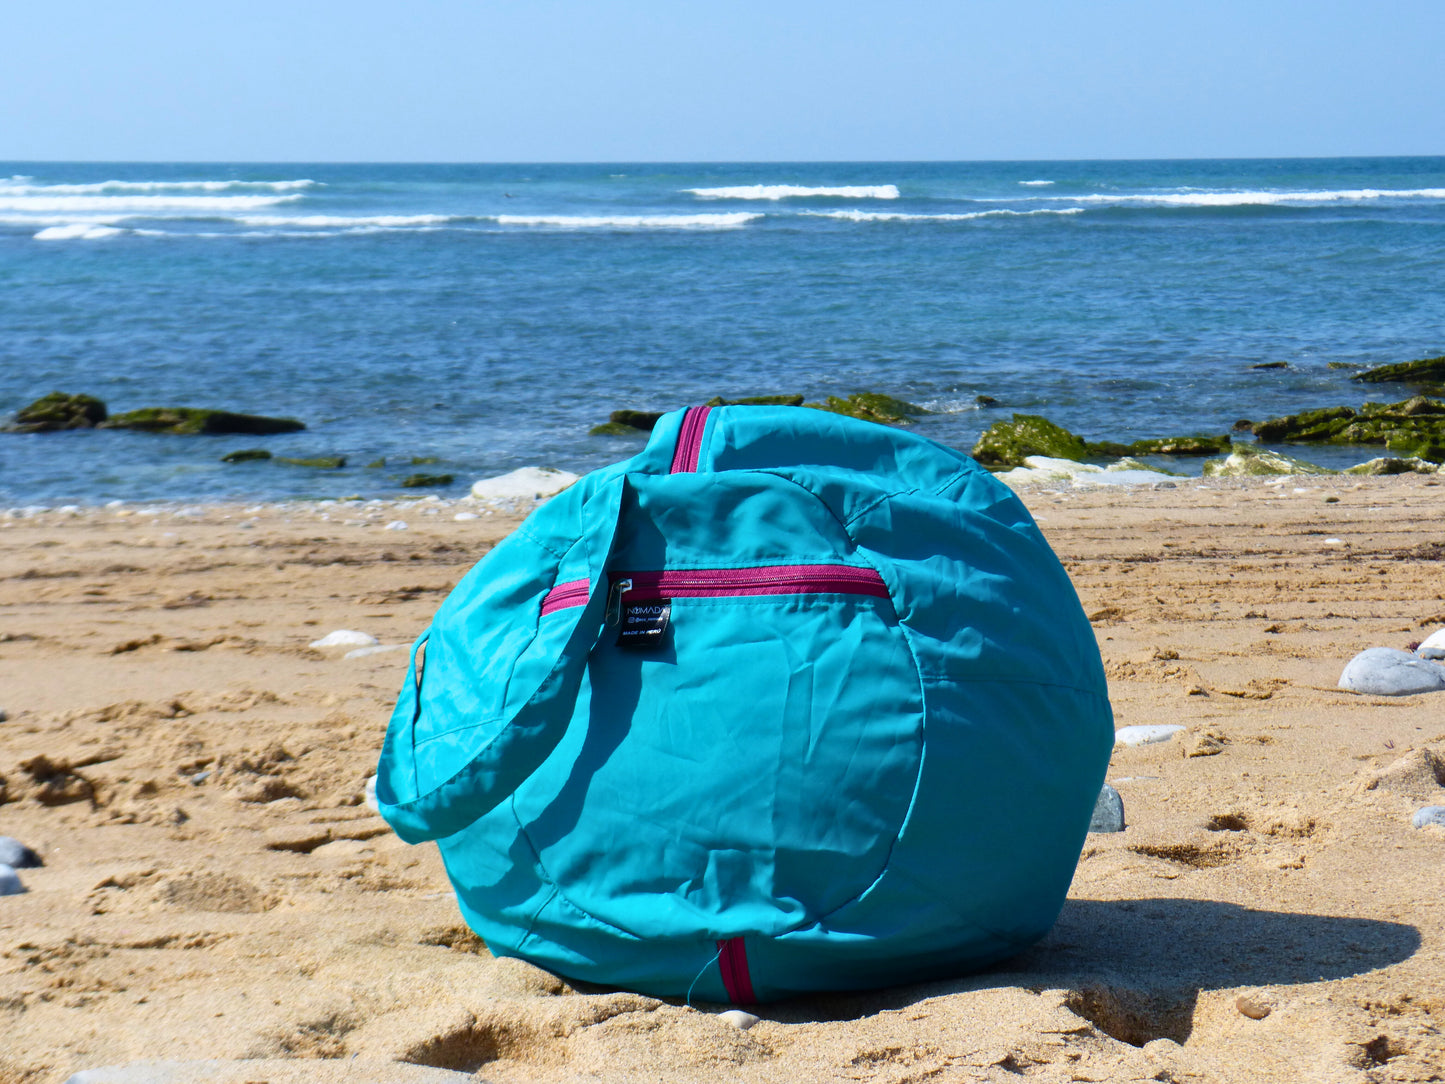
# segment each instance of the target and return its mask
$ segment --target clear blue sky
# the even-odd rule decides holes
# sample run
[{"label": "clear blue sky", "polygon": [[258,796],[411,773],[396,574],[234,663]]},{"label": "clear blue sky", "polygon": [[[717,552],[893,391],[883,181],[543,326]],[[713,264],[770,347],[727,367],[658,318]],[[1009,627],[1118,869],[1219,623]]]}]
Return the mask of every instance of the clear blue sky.
[{"label": "clear blue sky", "polygon": [[0,20],[0,159],[335,161],[869,160],[1445,154],[1445,4],[1440,0],[891,0],[863,5],[793,0],[345,0],[152,0],[8,3]]}]

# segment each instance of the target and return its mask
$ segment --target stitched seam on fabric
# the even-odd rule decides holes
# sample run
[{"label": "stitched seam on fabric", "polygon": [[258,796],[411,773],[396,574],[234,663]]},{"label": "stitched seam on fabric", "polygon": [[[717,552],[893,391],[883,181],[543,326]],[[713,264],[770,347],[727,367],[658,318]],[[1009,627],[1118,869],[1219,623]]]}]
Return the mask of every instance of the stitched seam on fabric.
[{"label": "stitched seam on fabric", "polygon": [[514,533],[519,536],[531,542],[535,545],[561,560],[565,559],[567,551],[559,551],[550,544],[532,533],[523,526],[519,526]]}]

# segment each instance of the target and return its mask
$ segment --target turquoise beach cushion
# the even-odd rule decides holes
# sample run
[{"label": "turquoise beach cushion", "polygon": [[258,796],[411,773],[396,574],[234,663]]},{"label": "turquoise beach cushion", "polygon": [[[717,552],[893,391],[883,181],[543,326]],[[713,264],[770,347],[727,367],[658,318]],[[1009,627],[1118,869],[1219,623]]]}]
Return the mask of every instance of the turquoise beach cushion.
[{"label": "turquoise beach cushion", "polygon": [[811,991],[878,986],[974,970],[1030,945],[1052,926],[1064,901],[1113,744],[1112,718],[1096,642],[1066,574],[1021,503],[968,457],[905,431],[797,407],[701,407],[664,416],[637,457],[593,473],[537,510],[459,583],[419,641],[380,756],[377,792],[383,815],[408,842],[437,841],[466,919],[497,955],[517,955],[571,978],[667,995],[746,1003]]}]

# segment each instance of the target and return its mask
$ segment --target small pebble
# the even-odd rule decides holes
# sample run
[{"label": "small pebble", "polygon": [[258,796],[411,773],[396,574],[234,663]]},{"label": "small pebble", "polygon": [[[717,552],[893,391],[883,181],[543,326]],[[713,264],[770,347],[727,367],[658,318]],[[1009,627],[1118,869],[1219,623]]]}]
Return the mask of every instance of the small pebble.
[{"label": "small pebble", "polygon": [[373,775],[366,780],[364,791],[364,798],[365,804],[375,812],[380,813],[380,808],[376,793],[377,781],[377,776]]},{"label": "small pebble", "polygon": [[731,1009],[718,1014],[718,1019],[731,1025],[741,1030],[746,1031],[759,1022],[759,1017],[745,1011],[737,1009]]},{"label": "small pebble", "polygon": [[2,708],[0,708],[0,723],[7,721],[8,715],[6,711]]},{"label": "small pebble", "polygon": [[1128,726],[1118,729],[1115,736],[1117,745],[1134,746],[1167,741],[1185,728],[1180,725],[1166,724]]},{"label": "small pebble", "polygon": [[1428,825],[1437,825],[1445,827],[1445,806],[1427,806],[1418,810],[1412,817],[1412,823],[1415,828],[1423,828]]},{"label": "small pebble", "polygon": [[27,892],[15,870],[8,865],[0,865],[0,896],[16,895]]},{"label": "small pebble", "polygon": [[1125,827],[1124,809],[1121,797],[1114,787],[1105,784],[1102,788],[1093,811],[1088,831],[1110,833],[1123,831]]},{"label": "small pebble", "polygon": [[460,522],[471,521],[480,518],[477,513],[469,512],[459,512],[454,515],[453,520]]},{"label": "small pebble", "polygon": [[1236,999],[1236,1007],[1241,1014],[1253,1020],[1261,1020],[1267,1017],[1272,1011],[1271,1007],[1251,998],[1241,996]]},{"label": "small pebble", "polygon": [[35,851],[14,838],[6,836],[0,836],[0,865],[7,866],[14,869],[33,868],[41,867],[44,863]]},{"label": "small pebble", "polygon": [[400,531],[408,529],[408,524],[402,520],[393,520],[385,525],[384,530]]}]

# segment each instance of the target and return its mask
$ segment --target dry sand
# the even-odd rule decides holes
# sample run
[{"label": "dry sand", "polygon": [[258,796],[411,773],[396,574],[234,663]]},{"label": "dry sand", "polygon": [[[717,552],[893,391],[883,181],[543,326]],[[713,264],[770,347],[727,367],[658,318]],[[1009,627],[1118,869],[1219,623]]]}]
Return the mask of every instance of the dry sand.
[{"label": "dry sand", "polygon": [[[0,1082],[61,1081],[76,1070],[149,1058],[353,1059],[245,1067],[233,1080],[386,1080],[390,1060],[464,1070],[490,1081],[1244,1081],[1445,1080],[1445,828],[1412,829],[1411,812],[1444,799],[1445,693],[1385,700],[1336,690],[1343,663],[1368,645],[1402,646],[1445,624],[1445,486],[1432,477],[1225,482],[1142,490],[1032,491],[1024,495],[1073,577],[1103,649],[1118,725],[1180,723],[1187,729],[1169,743],[1116,750],[1109,775],[1126,803],[1128,831],[1089,837],[1063,917],[1043,944],[987,973],[938,984],[764,1006],[757,1026],[742,1032],[703,1008],[569,985],[520,961],[493,960],[460,920],[435,848],[402,845],[361,800],[406,659],[400,652],[347,660],[306,647],[333,628],[362,629],[393,645],[414,638],[451,585],[517,520],[498,515],[456,523],[451,508],[299,505],[138,514],[127,508],[0,519],[0,777],[0,830],[37,848],[46,866],[20,871],[28,893],[0,899]],[[410,530],[380,529],[399,515]]]}]

